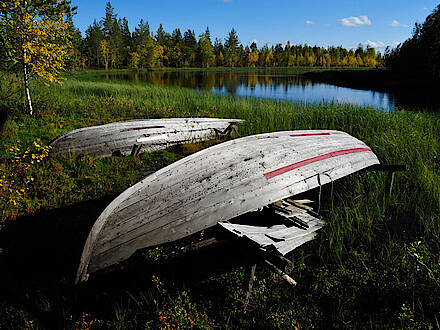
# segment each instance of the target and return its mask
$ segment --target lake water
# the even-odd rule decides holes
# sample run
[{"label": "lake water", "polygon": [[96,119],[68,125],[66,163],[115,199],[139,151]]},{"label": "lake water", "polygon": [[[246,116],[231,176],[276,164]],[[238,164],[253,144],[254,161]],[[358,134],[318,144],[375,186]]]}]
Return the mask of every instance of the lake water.
[{"label": "lake water", "polygon": [[392,110],[397,107],[426,108],[427,104],[420,104],[425,98],[407,92],[395,93],[389,93],[370,90],[362,90],[336,86],[331,84],[318,82],[293,74],[286,74],[251,71],[153,71],[147,72],[113,73],[103,75],[109,79],[128,80],[141,83],[149,83],[159,85],[168,85],[212,92],[226,95],[275,99],[306,103],[315,103],[327,102],[344,103],[372,107],[384,111]]}]

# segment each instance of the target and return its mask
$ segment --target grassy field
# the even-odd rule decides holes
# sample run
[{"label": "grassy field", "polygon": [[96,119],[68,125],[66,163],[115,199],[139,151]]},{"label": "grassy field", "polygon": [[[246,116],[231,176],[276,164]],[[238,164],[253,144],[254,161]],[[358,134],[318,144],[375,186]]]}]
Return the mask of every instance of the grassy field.
[{"label": "grassy field", "polygon": [[[183,327],[210,328],[223,327],[334,328],[438,328],[440,320],[440,259],[440,116],[430,113],[402,111],[388,113],[347,105],[329,104],[311,105],[221,96],[184,89],[99,80],[89,73],[71,75],[63,86],[34,86],[34,100],[37,113],[32,117],[21,112],[18,97],[3,101],[1,108],[10,112],[1,132],[0,149],[0,216],[2,228],[0,232],[0,327],[131,328]],[[299,284],[294,289],[261,266],[257,266],[256,281],[248,306],[244,311],[247,280],[242,262],[197,281],[182,280],[178,275],[185,263],[199,269],[211,259],[179,260],[179,250],[184,242],[144,251],[115,271],[99,273],[84,285],[73,287],[72,282],[84,241],[95,219],[115,196],[144,176],[191,153],[220,141],[187,145],[135,157],[99,159],[88,157],[44,157],[44,146],[57,136],[75,128],[137,118],[197,117],[245,118],[235,137],[280,130],[305,129],[335,129],[345,131],[368,143],[384,164],[409,164],[409,171],[396,174],[392,196],[386,194],[386,174],[373,172],[359,173],[323,189],[321,212],[328,223],[316,240],[296,250],[289,256],[295,266],[290,274]],[[222,258],[235,259],[234,250],[224,249]]]}]

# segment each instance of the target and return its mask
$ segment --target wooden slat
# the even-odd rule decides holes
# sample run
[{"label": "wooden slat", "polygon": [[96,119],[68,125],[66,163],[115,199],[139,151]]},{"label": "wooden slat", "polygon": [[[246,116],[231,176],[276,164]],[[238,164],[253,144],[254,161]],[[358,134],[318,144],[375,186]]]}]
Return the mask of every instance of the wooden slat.
[{"label": "wooden slat", "polygon": [[[300,214],[295,215],[298,217],[304,222],[308,224],[308,228],[294,226],[290,227],[286,227],[285,225],[278,225],[269,227],[259,226],[257,225],[253,226],[230,223],[219,222],[220,226],[239,237],[246,237],[259,245],[262,249],[266,249],[273,247],[280,253],[284,255],[301,245],[313,239],[316,235],[316,231],[322,228],[325,223],[321,220],[304,211]],[[278,206],[284,204],[282,200],[274,203]]]}]

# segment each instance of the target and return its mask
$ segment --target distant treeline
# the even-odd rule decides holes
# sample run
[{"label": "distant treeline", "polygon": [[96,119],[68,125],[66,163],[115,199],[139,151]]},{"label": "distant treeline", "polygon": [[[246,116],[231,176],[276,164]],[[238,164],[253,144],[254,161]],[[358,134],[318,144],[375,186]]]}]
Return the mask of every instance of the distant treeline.
[{"label": "distant treeline", "polygon": [[209,28],[197,38],[193,30],[188,30],[182,34],[179,28],[170,33],[165,32],[161,24],[155,33],[151,33],[148,22],[141,20],[134,32],[130,31],[126,17],[119,19],[109,1],[105,11],[105,17],[99,21],[95,20],[82,37],[80,31],[72,26],[74,48],[69,65],[70,69],[85,68],[104,68],[108,69],[127,68],[174,67],[212,67],[216,66],[235,67],[280,67],[303,66],[330,67],[377,67],[383,64],[382,55],[373,48],[360,46],[356,49],[348,50],[340,46],[327,48],[304,45],[279,44],[270,47],[266,45],[260,48],[254,42],[249,46],[243,46],[240,42],[236,31],[232,29],[223,43],[218,37],[212,43]]},{"label": "distant treeline", "polygon": [[409,73],[431,80],[440,80],[440,4],[436,9],[428,16],[423,24],[416,23],[413,32],[413,36],[394,49],[387,49],[385,56],[386,65],[394,71],[409,74]]}]

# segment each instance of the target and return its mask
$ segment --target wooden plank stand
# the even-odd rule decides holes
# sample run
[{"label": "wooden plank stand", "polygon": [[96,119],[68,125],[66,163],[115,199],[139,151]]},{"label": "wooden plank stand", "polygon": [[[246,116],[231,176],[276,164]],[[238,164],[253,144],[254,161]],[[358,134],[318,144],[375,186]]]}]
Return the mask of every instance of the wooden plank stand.
[{"label": "wooden plank stand", "polygon": [[[269,226],[245,225],[229,222],[219,222],[219,226],[223,228],[236,237],[249,243],[258,249],[259,253],[264,265],[269,268],[269,270],[278,275],[288,283],[293,286],[297,284],[295,280],[290,277],[283,268],[293,269],[292,264],[284,255],[290,252],[294,249],[316,237],[316,233],[325,223],[306,203],[313,202],[309,200],[295,200],[291,198],[287,198],[276,202],[269,205],[270,212],[273,216],[275,223]],[[246,309],[248,305],[253,285],[255,274],[256,264],[253,264],[246,272],[249,279],[244,308]]]},{"label": "wooden plank stand", "polygon": [[367,168],[366,169],[366,170],[379,171],[383,171],[388,172],[387,178],[386,181],[386,188],[389,197],[391,196],[393,188],[395,172],[400,172],[409,170],[409,166],[405,164],[376,164]]}]

